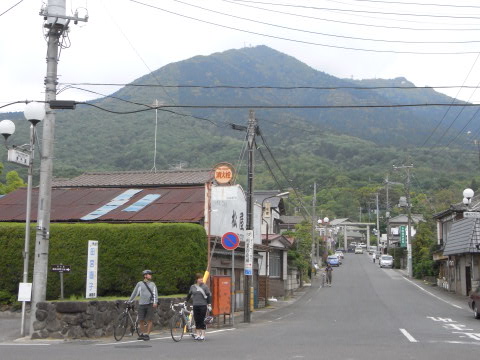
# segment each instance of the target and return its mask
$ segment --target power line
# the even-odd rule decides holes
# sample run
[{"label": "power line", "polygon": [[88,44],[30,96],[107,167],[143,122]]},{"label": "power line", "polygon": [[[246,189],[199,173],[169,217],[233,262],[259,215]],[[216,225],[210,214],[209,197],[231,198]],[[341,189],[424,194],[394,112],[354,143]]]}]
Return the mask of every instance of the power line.
[{"label": "power line", "polygon": [[2,13],[0,15],[1,16],[5,14],[14,8],[18,5],[24,1],[22,0],[21,0],[6,10]]},{"label": "power line", "polygon": [[237,2],[256,3],[254,4],[270,5],[283,7],[287,7],[300,8],[314,10],[323,10],[339,12],[358,13],[376,14],[385,15],[405,16],[418,17],[448,18],[451,19],[479,19],[479,16],[459,16],[451,15],[429,14],[408,13],[388,12],[374,11],[360,10],[348,9],[336,8],[320,7],[301,5],[288,4],[284,4],[268,2],[264,2],[249,0],[231,0]]},{"label": "power line", "polygon": [[131,2],[158,10],[164,12],[188,19],[215,26],[228,29],[250,34],[281,40],[298,43],[317,46],[347,50],[380,53],[412,54],[413,55],[463,55],[476,53],[479,51],[468,51],[446,52],[422,52],[408,51],[386,50],[358,48],[343,46],[320,43],[295,39],[273,35],[256,32],[220,24],[186,15],[181,14],[152,5],[143,3],[137,0],[128,0]]},{"label": "power line", "polygon": [[368,24],[352,22],[337,20],[322,18],[306,15],[297,14],[280,11],[246,4],[233,0],[220,0],[222,1],[234,4],[245,7],[258,9],[263,11],[277,13],[285,15],[308,19],[351,25],[367,27],[392,29],[414,31],[477,31],[477,28],[464,29],[460,28],[419,28],[405,27],[386,25]]},{"label": "power line", "polygon": [[209,89],[243,89],[247,90],[256,89],[267,89],[290,90],[341,90],[345,89],[360,90],[379,90],[388,89],[411,90],[423,90],[446,89],[462,88],[465,89],[474,89],[478,86],[470,85],[450,85],[428,86],[348,86],[284,86],[262,85],[253,86],[229,85],[192,85],[182,84],[176,85],[154,84],[117,83],[106,83],[84,82],[63,82],[58,85],[87,86],[107,86],[130,87],[153,87],[176,88]]},{"label": "power line", "polygon": [[390,4],[409,5],[427,6],[432,7],[440,7],[461,8],[469,8],[480,9],[480,6],[468,5],[457,5],[447,4],[429,3],[407,2],[394,1],[374,0],[351,0],[349,1],[360,2],[366,2]]},{"label": "power line", "polygon": [[305,33],[338,38],[366,41],[379,42],[391,43],[412,44],[461,44],[476,43],[480,42],[480,40],[452,41],[417,41],[397,40],[377,39],[357,37],[349,36],[327,33],[319,32],[296,28],[289,27],[281,25],[265,22],[230,14],[218,11],[195,5],[179,0],[172,0],[175,2],[190,6],[194,8],[199,9],[217,14],[255,23],[269,26],[278,28],[300,32]]}]

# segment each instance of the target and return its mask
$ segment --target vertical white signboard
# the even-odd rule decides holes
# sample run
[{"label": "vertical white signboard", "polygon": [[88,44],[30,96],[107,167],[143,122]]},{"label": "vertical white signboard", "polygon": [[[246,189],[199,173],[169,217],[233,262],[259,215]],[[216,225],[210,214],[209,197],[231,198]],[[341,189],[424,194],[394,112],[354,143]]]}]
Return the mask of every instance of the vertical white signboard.
[{"label": "vertical white signboard", "polygon": [[94,241],[90,240],[88,243],[87,273],[86,288],[86,298],[97,298],[97,286],[98,252],[98,241]]},{"label": "vertical white signboard", "polygon": [[254,237],[253,230],[247,230],[246,232],[245,247],[245,259],[244,274],[247,275],[253,275],[253,255]]}]

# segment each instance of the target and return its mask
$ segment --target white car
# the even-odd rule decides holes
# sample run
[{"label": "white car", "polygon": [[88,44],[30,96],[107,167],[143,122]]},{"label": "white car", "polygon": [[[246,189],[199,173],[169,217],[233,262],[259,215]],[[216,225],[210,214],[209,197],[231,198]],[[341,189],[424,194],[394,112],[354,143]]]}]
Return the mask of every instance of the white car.
[{"label": "white car", "polygon": [[393,268],[393,257],[389,255],[381,255],[379,259],[379,264],[380,268],[387,267]]},{"label": "white car", "polygon": [[335,250],[335,255],[337,255],[340,259],[344,259],[344,253],[342,251],[338,250],[336,252]]},{"label": "white car", "polygon": [[363,248],[361,247],[356,247],[355,250],[355,254],[363,254]]}]

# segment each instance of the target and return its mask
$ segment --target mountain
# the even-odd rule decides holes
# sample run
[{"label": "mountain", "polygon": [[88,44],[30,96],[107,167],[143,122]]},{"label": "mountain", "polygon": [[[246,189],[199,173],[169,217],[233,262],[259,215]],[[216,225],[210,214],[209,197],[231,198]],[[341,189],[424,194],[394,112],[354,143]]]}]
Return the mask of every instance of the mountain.
[{"label": "mountain", "polygon": [[[164,169],[182,162],[191,167],[206,167],[225,160],[238,165],[244,143],[245,132],[231,130],[230,123],[246,125],[249,108],[225,109],[223,105],[313,105],[377,105],[411,103],[450,103],[452,99],[431,89],[397,89],[413,85],[404,78],[385,80],[379,79],[358,81],[337,78],[312,68],[292,57],[265,46],[258,46],[197,57],[167,65],[138,79],[108,97],[96,99],[89,104],[111,111],[128,113],[118,114],[100,110],[92,106],[78,105],[75,111],[58,111],[56,124],[55,176],[71,176],[84,171],[101,170],[148,170],[154,167],[154,147],[155,111],[141,111],[156,100],[165,105],[218,105],[218,108],[169,107],[158,111],[158,132],[156,168]],[[381,183],[385,172],[394,164],[409,160],[415,162],[422,185],[428,187],[448,187],[454,173],[457,181],[469,181],[473,175],[475,155],[459,150],[414,147],[423,142],[441,120],[446,108],[434,107],[417,108],[309,109],[256,109],[256,117],[269,148],[258,137],[257,144],[276,174],[278,182],[271,176],[258,153],[257,179],[259,187],[272,188],[287,187],[295,183],[306,192],[311,192],[309,185],[315,181],[326,187],[343,183],[362,187],[372,182]],[[28,126],[18,126],[23,116],[19,113],[2,113],[0,118],[9,118],[17,122],[17,133],[10,141],[17,143],[28,143]],[[472,109],[465,109],[451,128],[451,136],[457,133],[472,116]],[[439,126],[438,135],[443,132],[460,110],[454,108]],[[275,159],[282,165],[283,175],[277,167],[267,149],[272,149]],[[357,87],[383,87],[373,90],[361,90]],[[6,152],[2,149],[0,155],[3,160]],[[15,165],[5,164],[8,171]],[[205,87],[187,87],[199,84]],[[240,88],[260,86],[266,88]],[[310,87],[331,88],[321,90]],[[460,155],[465,161],[457,161]]]}]

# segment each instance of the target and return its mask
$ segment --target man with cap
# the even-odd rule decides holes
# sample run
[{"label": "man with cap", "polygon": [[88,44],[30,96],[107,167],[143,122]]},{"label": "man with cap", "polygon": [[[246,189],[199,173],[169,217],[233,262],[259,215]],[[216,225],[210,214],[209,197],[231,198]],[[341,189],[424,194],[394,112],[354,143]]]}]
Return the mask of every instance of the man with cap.
[{"label": "man with cap", "polygon": [[[157,307],[158,297],[158,293],[156,285],[151,281],[153,272],[150,270],[144,270],[142,273],[144,278],[143,281],[138,282],[135,287],[129,300],[131,303],[138,295],[139,297],[138,317],[140,328],[140,334],[137,340],[150,340],[149,335],[152,329],[153,309]],[[145,330],[145,323],[147,323],[147,327]]]}]

